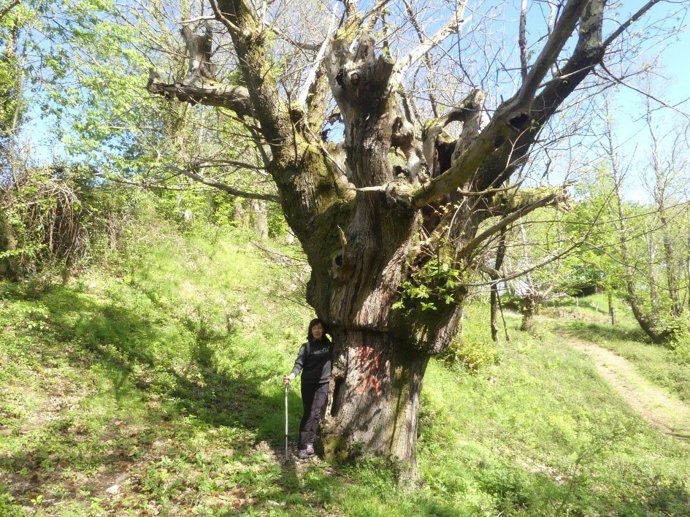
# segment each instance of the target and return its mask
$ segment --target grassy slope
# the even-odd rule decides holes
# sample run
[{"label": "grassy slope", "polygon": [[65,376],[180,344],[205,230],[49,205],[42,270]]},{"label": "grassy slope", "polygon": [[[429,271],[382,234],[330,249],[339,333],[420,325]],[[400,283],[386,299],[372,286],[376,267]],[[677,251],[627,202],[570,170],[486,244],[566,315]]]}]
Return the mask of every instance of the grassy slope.
[{"label": "grassy slope", "polygon": [[[243,235],[235,232],[186,239],[146,237],[120,269],[126,273],[88,274],[66,286],[48,287],[0,285],[0,515],[210,515],[499,515],[685,515],[688,504],[689,446],[658,434],[624,407],[584,358],[547,333],[539,339],[519,334],[510,319],[513,340],[498,350],[499,364],[471,373],[431,363],[424,390],[418,457],[424,485],[414,492],[395,488],[394,473],[381,459],[336,469],[317,462],[300,469],[281,463],[283,436],[281,375],[288,370],[311,312],[300,304],[294,263],[258,251]],[[487,342],[484,308],[477,304],[470,309],[465,331],[474,343]],[[291,393],[293,436],[299,411],[298,395]],[[651,358],[661,366],[666,360],[661,355]]]},{"label": "grassy slope", "polygon": [[[631,362],[640,373],[652,382],[662,387],[684,402],[690,405],[690,359],[687,355],[688,342],[682,349],[673,351],[661,346],[651,344],[637,324],[629,311],[620,301],[614,305],[618,316],[616,326],[612,326],[606,313],[607,306],[603,295],[596,295],[579,302],[578,306],[558,307],[556,315],[565,316],[560,318],[555,327],[562,334],[573,333],[598,345],[613,351]],[[554,315],[552,310],[546,314]]]}]

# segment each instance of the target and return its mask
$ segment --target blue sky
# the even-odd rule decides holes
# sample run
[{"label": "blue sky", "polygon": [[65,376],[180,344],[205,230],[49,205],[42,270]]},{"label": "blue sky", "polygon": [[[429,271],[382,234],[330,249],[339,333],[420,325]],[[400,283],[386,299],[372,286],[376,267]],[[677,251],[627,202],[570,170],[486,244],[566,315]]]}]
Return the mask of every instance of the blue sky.
[{"label": "blue sky", "polygon": [[[652,46],[645,57],[650,60],[661,52],[658,69],[655,70],[655,88],[652,94],[677,110],[663,108],[654,113],[654,119],[660,134],[667,131],[675,124],[683,123],[687,126],[690,122],[690,65],[688,59],[690,52],[690,33],[688,29],[690,17],[676,21],[684,28],[660,46]],[[623,86],[617,94],[614,103],[617,109],[614,118],[616,139],[621,146],[620,154],[630,165],[631,171],[625,185],[626,198],[639,202],[648,202],[651,198],[647,188],[644,184],[644,175],[649,173],[650,140],[648,130],[639,119],[644,113],[645,96]],[[657,5],[651,14],[656,18],[667,13],[671,15],[677,11],[679,3]],[[664,145],[669,145],[670,138],[660,141],[662,153]],[[686,147],[690,147],[690,133],[685,133]],[[632,4],[636,8],[643,3],[626,1],[625,5]],[[653,107],[660,105],[652,102]]]}]

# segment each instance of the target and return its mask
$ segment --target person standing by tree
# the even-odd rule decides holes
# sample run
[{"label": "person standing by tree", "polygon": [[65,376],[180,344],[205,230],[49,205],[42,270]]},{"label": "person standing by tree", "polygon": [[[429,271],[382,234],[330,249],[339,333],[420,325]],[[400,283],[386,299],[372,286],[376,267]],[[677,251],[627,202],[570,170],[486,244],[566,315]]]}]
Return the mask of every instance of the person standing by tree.
[{"label": "person standing by tree", "polygon": [[323,409],[326,403],[331,372],[332,344],[326,335],[324,322],[318,318],[311,321],[308,328],[307,341],[300,348],[291,373],[284,377],[284,383],[288,385],[301,372],[301,393],[303,405],[303,413],[300,424],[299,432],[298,455],[299,459],[305,459],[314,454],[314,441],[319,425]]}]

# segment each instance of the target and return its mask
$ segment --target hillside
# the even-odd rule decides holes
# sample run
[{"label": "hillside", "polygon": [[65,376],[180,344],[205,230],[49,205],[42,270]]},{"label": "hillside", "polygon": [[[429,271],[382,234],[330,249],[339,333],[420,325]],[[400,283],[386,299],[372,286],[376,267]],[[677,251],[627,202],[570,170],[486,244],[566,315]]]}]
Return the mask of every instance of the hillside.
[{"label": "hillside", "polygon": [[[258,245],[240,230],[228,229],[179,237],[159,229],[142,237],[116,265],[87,272],[63,285],[35,281],[27,284],[0,283],[0,515],[380,515],[686,515],[690,502],[690,442],[647,423],[597,370],[596,364],[582,350],[582,342],[596,343],[627,359],[636,372],[680,404],[690,402],[690,367],[676,360],[673,351],[641,343],[627,320],[613,333],[593,310],[560,308],[558,321],[544,319],[538,337],[518,332],[518,316],[506,314],[511,341],[495,347],[489,343],[486,304],[479,296],[466,314],[464,361],[476,368],[432,360],[424,386],[418,452],[422,484],[416,491],[395,486],[395,466],[379,458],[357,465],[331,465],[315,460],[303,464],[283,460],[283,374],[288,371],[312,313],[302,302],[306,265],[296,249],[268,242]],[[290,425],[293,440],[300,409],[299,395],[290,392]]]}]

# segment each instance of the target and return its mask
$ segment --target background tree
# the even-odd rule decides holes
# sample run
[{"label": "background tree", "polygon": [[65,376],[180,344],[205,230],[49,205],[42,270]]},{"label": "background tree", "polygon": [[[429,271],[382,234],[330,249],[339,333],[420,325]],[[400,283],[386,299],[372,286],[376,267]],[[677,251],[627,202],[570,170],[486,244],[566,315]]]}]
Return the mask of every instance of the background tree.
[{"label": "background tree", "polygon": [[611,211],[613,191],[613,185],[609,175],[603,166],[588,170],[582,177],[582,181],[577,187],[571,215],[565,222],[565,229],[572,239],[583,241],[576,252],[564,259],[565,267],[568,272],[568,293],[577,296],[591,294],[598,289],[606,293],[608,302],[608,311],[612,326],[616,324],[616,316],[613,302],[615,298],[623,297],[624,293],[621,289],[623,282],[622,264],[618,255],[619,245],[618,233],[614,224],[616,217]]},{"label": "background tree", "polygon": [[[117,166],[112,149],[120,150],[120,164],[124,163],[125,138],[120,138],[115,120],[123,121],[130,108],[132,98],[122,94],[122,85],[128,81],[113,73],[117,70],[102,59],[107,47],[109,56],[126,57],[136,42],[130,31],[120,29],[113,21],[114,12],[108,3],[27,1],[8,5],[1,22],[5,34],[1,69],[2,106],[1,117],[2,166],[0,180],[0,276],[18,279],[48,271],[58,271],[67,277],[84,259],[93,260],[117,247],[118,239],[136,194],[130,189],[115,189],[104,179],[109,176],[107,166]],[[63,142],[51,142],[58,152],[48,153],[43,142],[32,140],[30,127],[40,140],[42,134],[68,135]],[[74,153],[77,158],[70,159],[59,151]],[[108,98],[108,104],[98,105],[98,98]],[[100,97],[92,94],[98,87],[102,90]],[[110,87],[104,88],[106,78]]]},{"label": "background tree", "polygon": [[[520,329],[524,331],[534,331],[535,319],[544,304],[551,299],[565,294],[567,290],[566,282],[563,277],[564,264],[559,259],[558,253],[563,247],[562,238],[560,234],[561,225],[557,214],[553,214],[557,218],[551,219],[520,222],[514,232],[514,244],[509,252],[508,263],[512,265],[512,270],[526,270],[525,275],[511,282],[511,291],[517,299],[518,307],[523,317]],[[544,265],[533,271],[531,265],[540,263]],[[526,224],[529,224],[530,242],[527,237]]]},{"label": "background tree", "polygon": [[25,65],[22,54],[18,47],[21,33],[32,17],[32,11],[18,1],[0,3],[0,220],[0,276],[15,276],[17,268],[16,260],[23,252],[12,224],[11,208],[15,203],[16,190],[23,177],[23,161],[18,152],[18,144],[16,138],[26,107],[23,90]]},{"label": "background tree", "polygon": [[[683,319],[685,301],[678,295],[686,290],[683,286],[687,281],[680,278],[682,267],[676,256],[676,249],[684,249],[685,241],[678,238],[683,234],[687,201],[682,199],[682,191],[674,186],[674,177],[684,168],[682,147],[678,138],[666,138],[668,144],[663,150],[652,121],[651,112],[647,103],[646,124],[651,136],[649,167],[651,177],[650,194],[651,203],[643,205],[626,202],[624,195],[624,182],[631,169],[633,160],[622,162],[619,148],[608,117],[603,141],[608,159],[603,169],[608,176],[607,184],[611,193],[607,200],[606,213],[617,240],[615,247],[610,247],[608,253],[619,264],[624,296],[628,302],[639,325],[652,341],[659,343],[667,342],[679,332],[687,332],[687,323]],[[674,221],[674,232],[670,230],[670,221]]]},{"label": "background tree", "polygon": [[686,291],[682,284],[688,284],[689,278],[683,278],[683,255],[687,255],[687,239],[684,238],[687,232],[677,231],[685,226],[683,222],[687,213],[687,198],[683,199],[682,178],[685,174],[688,166],[687,148],[684,137],[685,129],[683,125],[672,125],[665,134],[660,134],[660,130],[654,119],[654,112],[651,101],[647,98],[645,119],[651,142],[650,157],[650,168],[653,174],[652,197],[654,202],[653,223],[657,231],[648,235],[652,237],[657,237],[662,241],[663,257],[656,266],[649,269],[657,269],[666,282],[661,282],[665,291],[666,309],[670,314],[672,320],[680,321],[680,325],[688,325],[681,319],[688,309]]}]

